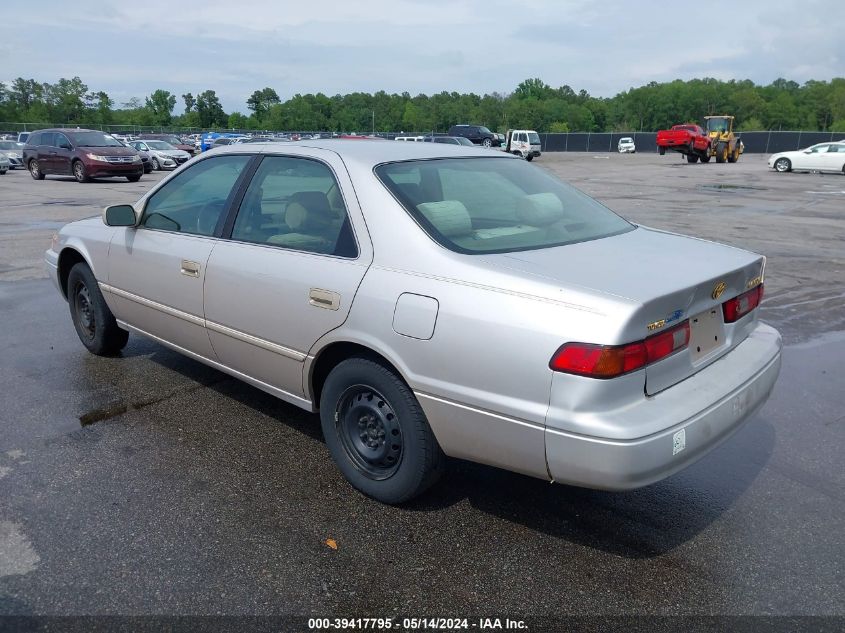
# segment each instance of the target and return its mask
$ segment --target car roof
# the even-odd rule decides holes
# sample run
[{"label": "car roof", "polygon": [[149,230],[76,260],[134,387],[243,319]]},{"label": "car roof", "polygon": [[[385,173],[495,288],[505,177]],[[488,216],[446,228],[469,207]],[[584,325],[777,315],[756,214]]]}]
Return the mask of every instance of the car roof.
[{"label": "car roof", "polygon": [[510,154],[477,146],[472,147],[439,143],[399,142],[387,142],[382,140],[314,139],[294,142],[272,142],[257,144],[241,144],[227,145],[213,151],[217,155],[233,152],[258,152],[262,153],[287,152],[292,147],[312,148],[333,151],[342,157],[344,161],[355,163],[370,168],[383,163],[420,159],[467,157],[478,157],[512,159],[517,158]]}]

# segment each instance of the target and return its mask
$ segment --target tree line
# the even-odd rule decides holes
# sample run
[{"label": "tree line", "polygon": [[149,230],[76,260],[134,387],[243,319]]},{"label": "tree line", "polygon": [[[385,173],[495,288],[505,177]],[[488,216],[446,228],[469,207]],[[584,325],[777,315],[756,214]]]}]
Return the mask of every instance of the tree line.
[{"label": "tree line", "polygon": [[594,97],[584,90],[577,92],[568,85],[553,88],[538,78],[526,79],[509,94],[494,93],[482,95],[451,92],[424,95],[353,92],[345,95],[297,94],[283,102],[274,88],[268,87],[254,91],[246,101],[247,113],[226,113],[214,89],[177,96],[161,88],[144,97],[117,104],[103,91],[92,91],[79,77],[60,79],[53,85],[19,77],[7,85],[0,83],[0,122],[89,126],[164,127],[219,129],[357,131],[444,131],[456,123],[482,124],[497,132],[516,127],[548,132],[655,131],[680,122],[699,122],[705,114],[735,114],[740,130],[791,130],[845,132],[845,78],[799,83],[781,78],[768,85],[758,85],[749,80],[723,81],[711,78],[672,81],[631,88],[610,98]]}]

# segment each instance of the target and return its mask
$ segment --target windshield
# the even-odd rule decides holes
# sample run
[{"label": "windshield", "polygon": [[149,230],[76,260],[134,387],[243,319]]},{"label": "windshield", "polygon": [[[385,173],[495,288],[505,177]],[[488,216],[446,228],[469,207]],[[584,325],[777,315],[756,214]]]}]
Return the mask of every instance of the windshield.
[{"label": "windshield", "polygon": [[434,240],[453,251],[471,254],[485,254],[553,247],[611,236],[632,230],[633,226],[596,201],[576,189],[526,162],[504,158],[455,158],[383,164],[374,170],[382,182]]},{"label": "windshield", "polygon": [[146,145],[152,149],[157,150],[173,150],[177,149],[169,143],[164,141],[156,140],[149,140],[145,141]]},{"label": "windshield", "polygon": [[20,143],[15,141],[9,141],[3,140],[5,141],[0,141],[0,149],[7,150],[18,150],[24,148],[24,143]]},{"label": "windshield", "polygon": [[84,147],[123,147],[123,145],[116,139],[101,132],[84,132],[70,135],[76,145]]},{"label": "windshield", "polygon": [[528,139],[531,144],[540,144],[540,139],[539,135],[535,132],[529,132],[528,135]]},{"label": "windshield", "polygon": [[715,131],[722,132],[726,132],[728,128],[728,120],[724,118],[712,118],[707,120],[707,132]]}]

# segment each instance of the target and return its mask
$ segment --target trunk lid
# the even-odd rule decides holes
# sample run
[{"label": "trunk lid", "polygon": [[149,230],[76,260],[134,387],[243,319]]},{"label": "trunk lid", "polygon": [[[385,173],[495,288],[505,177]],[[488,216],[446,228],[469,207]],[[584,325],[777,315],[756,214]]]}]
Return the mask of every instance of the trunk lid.
[{"label": "trunk lid", "polygon": [[746,337],[756,322],[756,311],[733,324],[724,324],[720,304],[742,293],[762,280],[765,259],[759,255],[733,247],[641,227],[634,230],[617,236],[559,247],[486,256],[485,260],[488,264],[542,280],[549,284],[549,297],[560,298],[560,289],[586,290],[624,299],[636,306],[625,324],[612,340],[582,341],[587,343],[618,344],[636,341],[661,332],[690,319],[692,332],[689,348],[646,367],[646,393],[656,393],[686,378],[728,352]]}]

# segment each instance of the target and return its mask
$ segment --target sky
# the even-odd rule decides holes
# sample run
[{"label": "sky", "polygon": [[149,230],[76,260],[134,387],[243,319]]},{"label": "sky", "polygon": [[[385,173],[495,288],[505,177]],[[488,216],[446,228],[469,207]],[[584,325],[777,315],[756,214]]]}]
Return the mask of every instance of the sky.
[{"label": "sky", "polygon": [[4,1],[4,27],[0,45],[0,81],[7,83],[19,76],[49,83],[78,75],[92,91],[105,90],[119,106],[135,97],[142,99],[160,87],[177,95],[176,115],[184,110],[181,94],[215,90],[225,110],[248,113],[245,101],[256,88],[273,87],[284,101],[297,93],[401,92],[432,94],[443,91],[508,94],[525,78],[538,77],[553,87],[565,85],[603,98],[648,83],[694,78],[749,79],[761,85],[782,77],[800,82],[845,77],[845,0],[708,0],[704,1],[608,0],[332,0],[145,0],[133,3],[98,0],[39,0],[33,3]]}]

